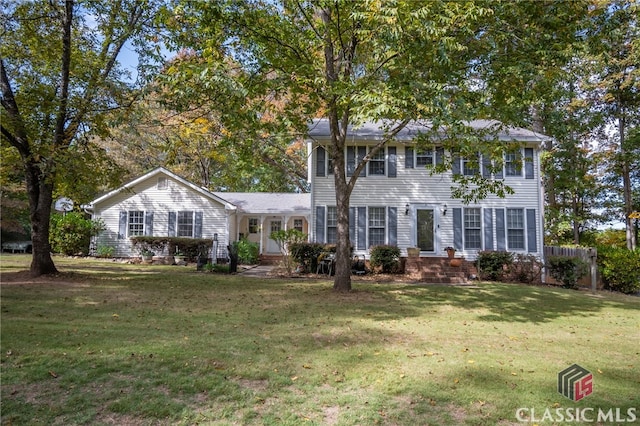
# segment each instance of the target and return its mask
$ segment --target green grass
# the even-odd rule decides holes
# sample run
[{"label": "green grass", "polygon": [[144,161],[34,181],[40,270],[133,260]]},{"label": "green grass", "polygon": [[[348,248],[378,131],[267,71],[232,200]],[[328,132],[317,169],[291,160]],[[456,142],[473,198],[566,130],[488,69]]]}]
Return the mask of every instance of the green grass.
[{"label": "green grass", "polygon": [[[2,425],[60,424],[154,424],[359,425],[372,424],[395,425],[517,425],[515,410],[527,406],[542,414],[545,409],[582,407],[636,409],[640,419],[640,298],[607,293],[592,294],[555,288],[486,283],[473,287],[354,282],[352,294],[333,294],[330,281],[310,279],[261,279],[194,272],[196,267],[129,265],[94,260],[55,258],[61,276],[21,284],[13,274],[28,267],[28,255],[1,255],[1,375]],[[575,403],[556,391],[557,373],[575,362],[594,373],[594,393]]]}]

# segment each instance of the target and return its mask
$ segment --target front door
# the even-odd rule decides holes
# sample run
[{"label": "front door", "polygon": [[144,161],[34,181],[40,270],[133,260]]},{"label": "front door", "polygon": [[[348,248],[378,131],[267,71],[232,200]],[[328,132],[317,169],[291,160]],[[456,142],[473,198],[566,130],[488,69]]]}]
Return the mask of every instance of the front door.
[{"label": "front door", "polygon": [[282,229],[282,220],[271,219],[269,225],[269,231],[267,243],[267,253],[280,253],[280,249],[276,241],[272,240],[270,237],[271,233],[279,231]]},{"label": "front door", "polygon": [[416,208],[416,244],[422,251],[431,252],[435,252],[435,230],[434,209],[420,208]]}]

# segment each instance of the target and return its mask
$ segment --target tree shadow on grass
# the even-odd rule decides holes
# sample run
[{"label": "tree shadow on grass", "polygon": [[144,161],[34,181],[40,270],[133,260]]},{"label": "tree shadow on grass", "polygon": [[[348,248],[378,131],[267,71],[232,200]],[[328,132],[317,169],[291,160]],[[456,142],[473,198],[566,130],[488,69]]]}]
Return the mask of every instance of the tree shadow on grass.
[{"label": "tree shadow on grass", "polygon": [[438,307],[449,305],[456,308],[479,311],[478,320],[538,323],[546,323],[562,317],[591,316],[608,307],[627,309],[638,314],[640,307],[640,299],[618,295],[608,297],[572,290],[558,289],[546,287],[536,287],[514,284],[482,284],[475,286],[394,286],[384,291],[395,294],[398,299],[408,299],[414,304],[425,307],[429,306]]}]

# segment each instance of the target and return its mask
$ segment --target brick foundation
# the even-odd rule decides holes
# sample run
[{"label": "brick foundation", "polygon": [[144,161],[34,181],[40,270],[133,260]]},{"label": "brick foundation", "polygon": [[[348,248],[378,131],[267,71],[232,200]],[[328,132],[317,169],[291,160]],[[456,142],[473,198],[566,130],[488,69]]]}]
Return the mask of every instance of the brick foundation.
[{"label": "brick foundation", "polygon": [[429,283],[448,283],[452,284],[457,283],[467,283],[470,275],[477,275],[477,271],[473,263],[457,257],[457,259],[462,261],[460,266],[451,266],[449,258],[435,257],[411,257],[406,259],[405,268],[405,274],[411,279],[422,281]]}]

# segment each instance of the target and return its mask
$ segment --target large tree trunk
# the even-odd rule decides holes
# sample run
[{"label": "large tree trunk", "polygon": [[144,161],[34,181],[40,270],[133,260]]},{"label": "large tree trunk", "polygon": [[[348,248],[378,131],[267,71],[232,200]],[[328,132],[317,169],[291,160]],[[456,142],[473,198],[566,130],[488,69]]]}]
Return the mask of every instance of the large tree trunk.
[{"label": "large tree trunk", "polygon": [[37,164],[30,161],[26,166],[26,185],[30,203],[31,236],[32,240],[32,262],[30,268],[31,276],[38,276],[48,274],[53,274],[58,272],[52,259],[49,238],[50,220],[53,198],[53,182],[55,178],[53,172],[46,174],[41,171]]},{"label": "large tree trunk", "polygon": [[351,245],[349,235],[349,208],[350,192],[344,178],[344,167],[342,167],[343,173],[335,173],[336,189],[337,230],[336,260],[334,285],[333,289],[338,292],[347,292],[351,290]]}]

